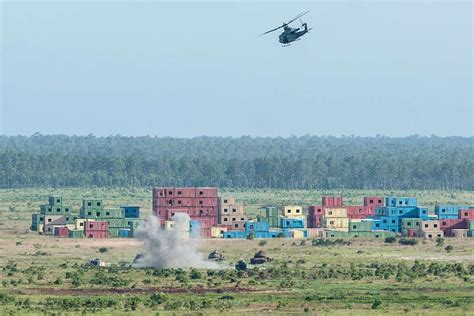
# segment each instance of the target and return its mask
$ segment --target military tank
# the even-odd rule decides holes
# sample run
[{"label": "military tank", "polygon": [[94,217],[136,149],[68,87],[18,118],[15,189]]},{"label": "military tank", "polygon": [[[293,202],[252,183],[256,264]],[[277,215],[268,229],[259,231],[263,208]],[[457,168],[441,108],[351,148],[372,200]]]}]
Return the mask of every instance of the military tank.
[{"label": "military tank", "polygon": [[208,255],[208,260],[211,261],[223,261],[225,257],[220,253],[216,250],[215,250]]},{"label": "military tank", "polygon": [[273,260],[272,258],[267,256],[263,250],[260,250],[255,254],[253,258],[251,258],[250,263],[254,265],[262,264]]},{"label": "military tank", "polygon": [[240,259],[235,265],[235,269],[238,271],[245,271],[247,270],[247,266],[246,262],[242,259]]}]

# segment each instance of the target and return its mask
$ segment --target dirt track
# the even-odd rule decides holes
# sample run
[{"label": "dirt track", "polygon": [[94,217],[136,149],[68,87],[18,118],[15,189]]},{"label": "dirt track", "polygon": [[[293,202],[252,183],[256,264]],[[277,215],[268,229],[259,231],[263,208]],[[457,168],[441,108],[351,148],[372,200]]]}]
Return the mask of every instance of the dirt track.
[{"label": "dirt track", "polygon": [[215,289],[202,288],[198,287],[190,288],[183,288],[175,287],[161,288],[156,287],[152,288],[85,288],[75,289],[67,288],[69,289],[51,288],[26,288],[15,292],[20,295],[30,295],[34,294],[45,295],[69,295],[80,296],[97,295],[120,294],[150,294],[158,292],[167,293],[193,293],[197,294],[216,293],[243,293],[248,292],[257,293],[275,293],[276,291],[272,289],[255,289],[236,287],[230,287]]}]

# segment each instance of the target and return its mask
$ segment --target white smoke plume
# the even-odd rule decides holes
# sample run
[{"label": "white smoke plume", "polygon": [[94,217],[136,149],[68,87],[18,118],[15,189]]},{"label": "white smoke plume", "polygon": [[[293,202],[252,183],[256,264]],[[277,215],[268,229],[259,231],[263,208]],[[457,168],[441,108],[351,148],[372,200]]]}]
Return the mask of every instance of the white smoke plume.
[{"label": "white smoke plume", "polygon": [[184,213],[178,213],[173,216],[172,220],[175,222],[174,229],[166,230],[161,227],[159,219],[154,216],[152,216],[139,227],[135,233],[135,237],[144,242],[145,254],[133,265],[136,267],[173,268],[200,268],[207,269],[218,268],[214,262],[205,261],[202,254],[198,252],[199,239],[195,238],[186,238],[184,232],[180,228],[189,226],[190,219],[188,214]]}]

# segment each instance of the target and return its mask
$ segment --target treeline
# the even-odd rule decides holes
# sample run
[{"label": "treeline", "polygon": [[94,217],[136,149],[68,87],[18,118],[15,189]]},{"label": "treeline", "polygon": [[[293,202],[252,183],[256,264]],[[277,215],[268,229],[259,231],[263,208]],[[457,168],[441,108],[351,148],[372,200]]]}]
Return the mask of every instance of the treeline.
[{"label": "treeline", "polygon": [[404,138],[374,137],[325,137],[309,136],[284,138],[220,137],[199,137],[191,139],[148,137],[132,137],[114,136],[110,137],[47,135],[36,134],[30,137],[22,136],[0,136],[0,188],[37,187],[96,186],[210,186],[243,188],[356,189],[451,189],[474,190],[474,137],[425,137],[413,136]]}]

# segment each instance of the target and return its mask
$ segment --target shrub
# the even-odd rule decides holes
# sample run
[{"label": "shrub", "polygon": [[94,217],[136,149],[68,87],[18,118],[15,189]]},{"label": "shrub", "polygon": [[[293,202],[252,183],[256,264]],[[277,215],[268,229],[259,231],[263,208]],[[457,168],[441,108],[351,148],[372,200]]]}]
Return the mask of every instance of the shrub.
[{"label": "shrub", "polygon": [[446,252],[450,253],[454,248],[452,245],[449,245],[445,247]]},{"label": "shrub", "polygon": [[248,240],[252,240],[256,237],[255,236],[254,232],[250,232],[248,236],[247,237]]},{"label": "shrub", "polygon": [[267,241],[265,240],[261,240],[258,245],[261,246],[265,246],[267,243]]},{"label": "shrub", "polygon": [[384,241],[386,243],[392,243],[396,242],[396,237],[386,237]]},{"label": "shrub", "polygon": [[201,279],[202,275],[201,274],[198,270],[194,269],[191,269],[190,276],[191,279]]},{"label": "shrub", "polygon": [[439,236],[436,240],[436,246],[441,247],[444,245],[444,240],[445,242],[444,238],[440,237]]},{"label": "shrub", "polygon": [[410,245],[412,246],[417,244],[418,242],[417,240],[413,239],[401,238],[399,241],[400,244],[403,245]]},{"label": "shrub", "polygon": [[375,298],[375,299],[371,307],[373,309],[377,309],[381,306],[382,302],[379,298]]},{"label": "shrub", "polygon": [[99,250],[100,253],[104,253],[108,252],[108,248],[106,247],[103,247],[99,248]]}]

